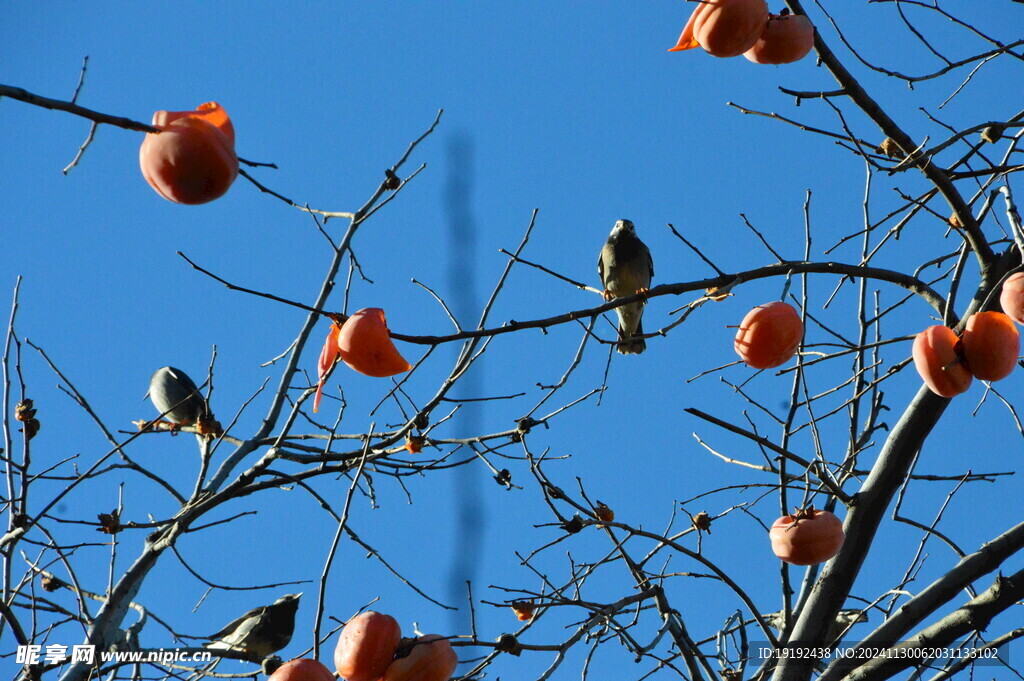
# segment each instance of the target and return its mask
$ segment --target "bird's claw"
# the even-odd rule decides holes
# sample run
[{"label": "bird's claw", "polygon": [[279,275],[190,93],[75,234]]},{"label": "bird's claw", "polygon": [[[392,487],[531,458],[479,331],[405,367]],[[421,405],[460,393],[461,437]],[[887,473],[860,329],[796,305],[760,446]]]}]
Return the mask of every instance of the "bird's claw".
[{"label": "bird's claw", "polygon": [[133,422],[141,431],[166,431],[174,435],[181,431],[182,425],[192,425],[189,423],[178,423],[162,419],[156,419],[152,421],[147,421],[141,420]]},{"label": "bird's claw", "polygon": [[650,292],[649,288],[642,287],[636,290],[635,293],[645,299],[649,296]]},{"label": "bird's claw", "polygon": [[602,293],[602,297],[606,302],[610,302],[615,296],[610,290],[604,289]]}]

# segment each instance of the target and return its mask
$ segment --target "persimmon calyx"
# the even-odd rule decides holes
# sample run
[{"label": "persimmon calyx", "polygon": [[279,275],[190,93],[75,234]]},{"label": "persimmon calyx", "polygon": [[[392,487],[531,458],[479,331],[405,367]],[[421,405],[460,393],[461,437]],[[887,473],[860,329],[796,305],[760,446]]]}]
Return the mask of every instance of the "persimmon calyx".
[{"label": "persimmon calyx", "polygon": [[811,519],[815,516],[816,510],[812,504],[804,508],[794,507],[793,513],[789,515],[794,519],[794,526],[797,521]]}]

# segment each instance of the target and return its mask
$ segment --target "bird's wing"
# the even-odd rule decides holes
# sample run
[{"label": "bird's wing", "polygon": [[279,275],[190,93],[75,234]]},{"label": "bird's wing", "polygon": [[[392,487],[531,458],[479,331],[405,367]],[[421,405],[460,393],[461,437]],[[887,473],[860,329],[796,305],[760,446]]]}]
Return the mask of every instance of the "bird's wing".
[{"label": "bird's wing", "polygon": [[650,276],[653,280],[654,273],[653,260],[650,250],[643,242],[640,242],[643,254],[647,261]]},{"label": "bird's wing", "polygon": [[167,372],[184,390],[190,394],[197,393],[198,389],[196,385],[188,375],[177,372],[172,369]]},{"label": "bird's wing", "polygon": [[601,281],[603,286],[605,279],[605,265],[604,261],[605,251],[608,248],[606,243],[599,254],[598,265],[598,270]]},{"label": "bird's wing", "polygon": [[268,606],[263,606],[253,609],[242,615],[228,624],[221,630],[210,637],[212,639],[222,639],[236,630],[246,619],[262,617]]}]

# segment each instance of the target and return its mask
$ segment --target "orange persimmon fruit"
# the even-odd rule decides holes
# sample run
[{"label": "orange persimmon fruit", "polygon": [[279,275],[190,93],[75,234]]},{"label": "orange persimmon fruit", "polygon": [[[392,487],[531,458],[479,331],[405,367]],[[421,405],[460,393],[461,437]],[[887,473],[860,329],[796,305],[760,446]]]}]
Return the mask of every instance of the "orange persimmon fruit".
[{"label": "orange persimmon fruit", "polygon": [[742,320],[734,341],[735,351],[747,365],[757,369],[767,369],[780,366],[794,356],[803,336],[803,325],[799,314],[793,306],[783,302],[776,301],[755,307]]},{"label": "orange persimmon fruit", "polygon": [[347,681],[378,681],[392,662],[401,640],[400,626],[392,616],[372,611],[366,611],[350,619],[343,628],[338,640],[333,656],[335,668],[340,676]]},{"label": "orange persimmon fruit", "polygon": [[349,367],[358,372],[372,377],[389,377],[409,370],[411,366],[399,353],[390,337],[383,310],[376,308],[365,308],[351,315],[342,326],[338,338],[338,347],[341,358]]},{"label": "orange persimmon fruit", "polygon": [[1004,313],[1019,324],[1024,324],[1024,272],[1017,272],[1006,279],[1003,284],[1000,296],[1000,304]]},{"label": "orange persimmon fruit", "polygon": [[337,323],[332,323],[324,345],[321,351],[318,362],[318,381],[317,388],[314,399],[313,412],[318,412],[319,407],[321,400],[323,387],[326,379],[331,372],[338,358],[339,353],[338,342],[338,338],[341,328]]},{"label": "orange persimmon fruit", "polygon": [[976,378],[987,381],[998,381],[1009,375],[1016,366],[1020,348],[1019,333],[1012,319],[1002,312],[988,311],[970,315],[961,338],[964,357],[968,370]]},{"label": "orange persimmon fruit", "polygon": [[805,15],[783,14],[769,16],[767,27],[752,47],[743,53],[748,60],[760,64],[786,64],[795,62],[805,57],[813,49],[814,39],[814,27]]},{"label": "orange persimmon fruit", "polygon": [[769,533],[772,549],[776,556],[783,561],[795,565],[803,566],[816,564],[826,561],[837,554],[845,538],[842,522],[831,512],[811,508],[795,511],[793,515],[785,515],[774,522]]},{"label": "orange persimmon fruit", "polygon": [[287,662],[282,665],[269,677],[267,681],[335,681],[333,673],[324,665],[315,659],[307,658],[298,658]]},{"label": "orange persimmon fruit", "polygon": [[912,354],[915,366],[922,379],[932,392],[942,397],[951,398],[964,392],[970,387],[973,377],[962,361],[957,349],[958,338],[952,330],[941,324],[925,329],[916,336],[913,346]]},{"label": "orange persimmon fruit", "polygon": [[701,47],[712,56],[724,58],[741,55],[754,45],[766,28],[769,16],[768,6],[765,0],[706,0],[698,3],[685,26],[676,45],[668,51],[678,51]]},{"label": "orange persimmon fruit", "polygon": [[184,119],[194,119],[202,120],[216,127],[225,137],[233,148],[235,143],[235,133],[233,125],[224,108],[215,102],[208,102],[198,106],[195,111],[183,111],[177,112],[159,111],[155,113],[152,124],[156,127],[169,125],[176,121]]},{"label": "orange persimmon fruit", "polygon": [[396,659],[390,664],[380,681],[448,681],[457,667],[458,659],[449,642],[442,636],[432,634],[419,637],[411,642],[411,648],[408,655]]},{"label": "orange persimmon fruit", "polygon": [[214,102],[209,102],[192,111],[176,112],[156,111],[151,124],[162,132],[146,134],[140,149],[140,165],[144,178],[163,198],[173,202],[190,205],[206,203],[225,194],[238,175],[239,164],[234,148],[234,128],[223,107]]}]

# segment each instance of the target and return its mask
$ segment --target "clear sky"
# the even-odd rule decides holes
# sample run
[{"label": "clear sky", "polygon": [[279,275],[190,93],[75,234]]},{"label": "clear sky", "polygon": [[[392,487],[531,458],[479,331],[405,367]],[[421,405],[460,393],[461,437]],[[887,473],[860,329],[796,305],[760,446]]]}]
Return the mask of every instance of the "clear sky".
[{"label": "clear sky", "polygon": [[[727,101],[837,131],[837,114],[819,101],[796,103],[777,89],[829,90],[836,84],[812,57],[781,68],[694,52],[669,53],[693,6],[687,2],[523,2],[7,3],[0,6],[0,82],[59,99],[70,99],[88,54],[81,106],[146,122],[157,109],[184,110],[214,99],[232,115],[240,157],[279,166],[250,171],[274,191],[323,210],[352,211],[364,203],[390,167],[444,108],[439,129],[416,150],[405,170],[427,166],[352,242],[367,282],[356,276],[347,308],[383,307],[396,333],[440,335],[451,331],[445,312],[413,278],[452,303],[467,293],[451,272],[471,257],[476,268],[463,325],[472,325],[507,261],[498,249],[516,249],[536,208],[538,219],[522,257],[597,288],[597,255],[615,219],[630,218],[653,253],[656,284],[699,280],[715,273],[670,232],[670,222],[722,270],[733,272],[776,262],[740,218],[745,216],[786,259],[803,258],[807,193],[815,259],[856,263],[861,241],[822,253],[864,223],[864,162],[830,140],[763,117],[744,116]],[[242,177],[219,201],[191,208],[164,201],[143,180],[138,165],[139,133],[103,126],[77,167],[62,175],[88,131],[89,121],[5,99],[0,102],[0,309],[5,318],[17,276],[22,276],[17,333],[43,348],[110,429],[132,432],[132,420],[156,416],[143,397],[152,371],[169,363],[202,381],[216,345],[215,412],[225,424],[268,378],[276,386],[281,364],[263,366],[288,348],[305,318],[300,310],[226,289],[188,266],[176,250],[231,282],[309,304],[320,288],[331,254],[309,216],[259,192]],[[693,376],[735,360],[731,329],[753,305],[780,298],[784,282],[778,278],[742,285],[728,301],[705,306],[638,357],[612,356],[604,397],[592,396],[531,435],[531,451],[557,457],[547,472],[562,485],[609,503],[622,521],[661,532],[682,500],[729,485],[775,481],[712,457],[690,433],[727,456],[759,463],[755,447],[683,412],[690,406],[745,425],[744,409],[767,437],[778,438],[778,425],[732,390],[755,372],[739,365],[688,383]],[[465,596],[450,593],[451,562],[469,561],[475,599],[505,600],[491,585],[541,589],[540,580],[516,558],[560,536],[537,490],[518,448],[505,448],[491,463],[511,470],[516,488],[505,491],[482,464],[472,473],[434,472],[399,484],[384,475],[375,476],[376,504],[357,496],[350,525],[427,594],[463,609],[454,616],[418,596],[350,542],[342,542],[327,595],[327,614],[343,620],[377,595],[376,609],[395,614],[406,631],[465,633]],[[310,497],[293,488],[240,500],[216,515],[259,511],[180,542],[183,558],[211,582],[238,587],[300,579],[307,583],[258,591],[215,591],[197,608],[206,588],[166,554],[138,598],[188,635],[210,634],[240,612],[290,591],[305,591],[296,639],[282,654],[297,655],[309,646],[315,591],[335,526]],[[1019,110],[1020,61],[983,67],[954,99],[939,108],[967,75],[908,86],[862,69],[820,12],[811,7],[812,18],[873,95],[919,141],[944,139],[948,132],[925,115],[957,128],[1007,117]],[[434,435],[462,437],[474,418],[487,432],[511,428],[569,368],[583,335],[576,325],[495,338],[474,378],[476,396],[522,396],[484,403],[472,417],[460,413]],[[991,398],[972,416],[984,390],[980,383],[952,405],[921,458],[929,474],[1014,470],[1022,437],[1006,407]],[[761,526],[779,516],[778,497],[768,496],[744,513],[732,512],[704,539],[703,550],[748,589],[765,613],[779,609],[778,568]],[[41,467],[75,455],[83,468],[109,448],[96,425],[55,386],[59,381],[35,350],[22,346],[23,372],[43,426],[32,450]],[[924,73],[941,65],[924,48],[908,43],[892,3],[830,3],[843,33],[870,60]],[[1021,481],[967,484],[950,505],[948,531],[969,551],[1018,520]],[[491,315],[491,326],[596,306],[601,298],[525,266],[514,270]],[[56,515],[89,520],[123,502],[129,520],[173,515],[174,501],[137,476],[112,476],[67,500]],[[676,580],[672,597],[696,640],[711,635],[740,605],[711,579]],[[873,264],[908,271],[959,246],[935,216],[922,216]],[[857,587],[869,600],[896,581],[912,559],[920,533],[890,522]],[[328,394],[346,391],[345,433],[402,421],[397,409],[368,413],[391,385],[338,368]],[[131,454],[181,489],[190,490],[198,465],[192,437],[142,437]],[[813,277],[807,294],[814,314],[852,334],[856,289],[847,284],[825,312],[837,278]],[[591,344],[570,381],[539,413],[547,413],[602,386],[608,349]],[[592,532],[537,559],[556,584],[568,579],[569,562],[598,561],[611,548]],[[927,188],[920,178],[873,176],[868,218],[876,221],[899,203],[894,186],[915,195]],[[431,397],[456,356],[454,343],[437,351],[407,387],[416,404]],[[780,414],[787,404],[793,376],[764,372],[743,388]],[[74,554],[76,566],[92,591],[106,588],[110,547],[85,547]],[[930,523],[954,483],[925,483],[906,501],[916,521]],[[887,337],[909,336],[933,322],[923,301],[904,305],[883,330]],[[884,384],[891,425],[921,384],[911,366]],[[610,671],[595,678],[639,678],[649,669],[612,643],[596,658]],[[451,185],[463,182],[475,249],[451,239]],[[1000,10],[975,20],[1007,41],[1018,38],[1024,7],[1000,2]],[[627,570],[609,566],[586,598],[615,600],[631,593]],[[692,296],[654,298],[644,312],[647,331],[667,326]],[[560,642],[580,613],[552,612],[523,642]],[[756,487],[688,502],[685,511],[718,513],[763,493]],[[477,604],[477,628],[485,640],[516,627],[510,611]],[[552,661],[549,653],[530,653],[499,666],[501,678],[533,678]],[[949,549],[935,543],[914,592],[956,562]],[[818,434],[830,459],[841,459],[849,433],[839,418]],[[835,387],[851,364],[843,358],[813,372],[811,393]],[[135,559],[144,534],[120,534],[115,575]],[[456,537],[466,498],[481,533],[472,546]],[[320,480],[316,489],[340,509],[349,481]],[[239,419],[238,433],[252,432],[266,411],[263,395]],[[851,109],[846,120],[861,137],[879,144],[878,131]],[[576,679],[586,651],[581,646],[555,677]],[[886,369],[911,355],[908,341],[884,351]],[[300,365],[314,376],[323,323]],[[146,646],[174,645],[153,623],[142,634]],[[814,441],[806,428],[794,440],[793,451],[813,457]],[[1022,397],[1019,372],[998,388],[1012,402]],[[963,43],[952,55],[981,51],[964,32],[943,28]],[[874,284],[885,306],[902,298],[903,290]],[[702,571],[677,556],[665,571]],[[424,347],[399,345],[413,362]],[[66,540],[81,527],[55,524]],[[596,333],[611,339],[612,327],[600,321]],[[327,307],[342,309],[341,286]],[[810,341],[827,339],[813,326]]]}]

